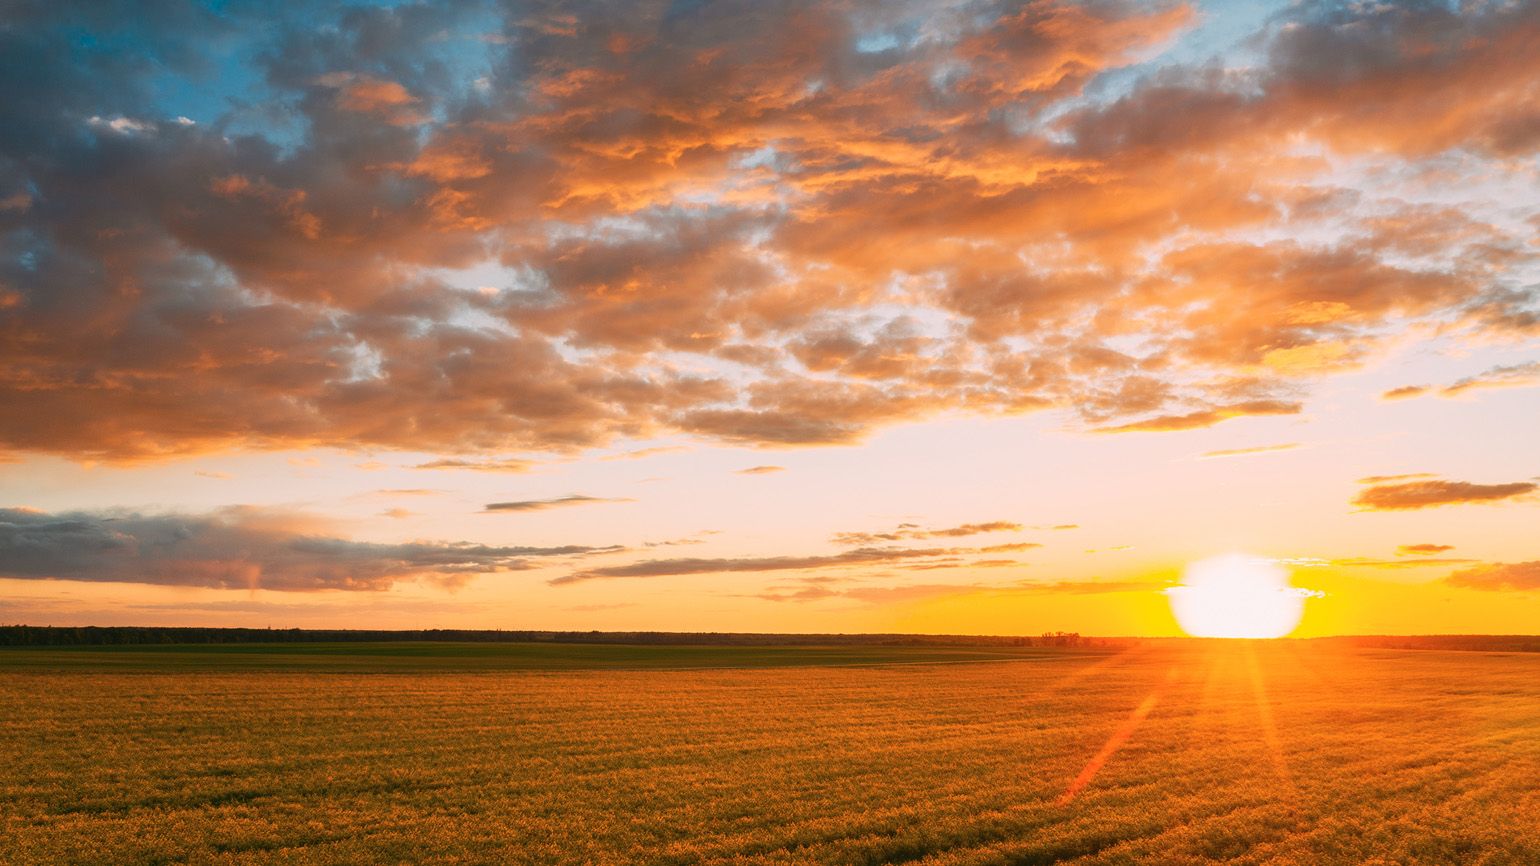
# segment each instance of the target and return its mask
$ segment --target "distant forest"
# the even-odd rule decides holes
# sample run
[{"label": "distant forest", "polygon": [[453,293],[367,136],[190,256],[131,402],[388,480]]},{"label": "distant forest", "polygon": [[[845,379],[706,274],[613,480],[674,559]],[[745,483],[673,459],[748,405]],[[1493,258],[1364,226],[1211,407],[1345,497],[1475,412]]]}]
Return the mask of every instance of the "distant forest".
[{"label": "distant forest", "polygon": [[1136,644],[1136,639],[1084,637],[1076,633],[1058,632],[1029,636],[924,635],[902,634],[794,634],[564,631],[432,629],[424,630],[341,630],[171,627],[49,627],[13,625],[0,627],[0,646],[89,646],[114,645],[424,641],[449,642],[489,642],[660,645],[775,646],[949,646],[1010,647],[1118,647]]},{"label": "distant forest", "polygon": [[[1029,636],[877,634],[812,634],[641,632],[430,629],[422,630],[342,630],[113,626],[107,627],[57,627],[14,625],[0,627],[0,646],[98,646],[117,645],[371,642],[402,641],[732,646],[933,646],[1114,648],[1126,647],[1163,638],[1090,637],[1071,632],[1055,632]],[[1514,652],[1540,652],[1540,635],[1431,635],[1423,636],[1353,636],[1307,639],[1364,648]]]}]

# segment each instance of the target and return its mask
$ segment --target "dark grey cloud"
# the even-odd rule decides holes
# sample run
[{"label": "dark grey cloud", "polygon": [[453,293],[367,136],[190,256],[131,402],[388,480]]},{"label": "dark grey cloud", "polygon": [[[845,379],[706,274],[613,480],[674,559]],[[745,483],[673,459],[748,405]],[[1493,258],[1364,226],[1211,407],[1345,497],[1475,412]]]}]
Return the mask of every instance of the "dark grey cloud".
[{"label": "dark grey cloud", "polygon": [[15,508],[0,510],[0,577],[142,583],[178,586],[295,591],[336,590],[379,591],[401,581],[428,580],[453,587],[479,574],[534,569],[532,560],[585,554],[617,549],[585,546],[494,546],[464,542],[413,542],[390,544],[356,541],[328,535],[308,517],[249,508],[232,508],[209,514],[145,514],[130,512],[71,512],[55,514]]}]

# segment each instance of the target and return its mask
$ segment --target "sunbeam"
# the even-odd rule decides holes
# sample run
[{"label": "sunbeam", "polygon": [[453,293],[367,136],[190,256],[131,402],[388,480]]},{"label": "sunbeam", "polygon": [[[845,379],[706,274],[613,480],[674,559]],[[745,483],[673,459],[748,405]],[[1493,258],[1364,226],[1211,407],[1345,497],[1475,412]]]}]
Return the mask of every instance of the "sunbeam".
[{"label": "sunbeam", "polygon": [[1123,746],[1159,702],[1159,691],[1151,693],[1136,707],[1096,754],[1085,766],[1070,784],[1057,801],[1057,805],[1066,805],[1091,782],[1108,760]]}]

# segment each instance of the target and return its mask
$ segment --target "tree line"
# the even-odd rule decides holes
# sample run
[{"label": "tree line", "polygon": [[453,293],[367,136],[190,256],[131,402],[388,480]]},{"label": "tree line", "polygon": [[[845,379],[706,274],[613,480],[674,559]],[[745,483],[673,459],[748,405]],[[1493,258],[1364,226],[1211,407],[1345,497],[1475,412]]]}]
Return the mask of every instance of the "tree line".
[{"label": "tree line", "polygon": [[526,642],[655,645],[779,646],[799,645],[852,646],[1098,647],[1132,646],[1132,639],[1087,637],[1073,632],[1053,632],[1032,636],[928,635],[898,634],[795,634],[637,631],[633,632],[443,629],[396,630],[348,629],[287,629],[108,626],[65,627],[12,625],[0,626],[0,646],[88,646],[121,645],[427,641],[446,642]]}]

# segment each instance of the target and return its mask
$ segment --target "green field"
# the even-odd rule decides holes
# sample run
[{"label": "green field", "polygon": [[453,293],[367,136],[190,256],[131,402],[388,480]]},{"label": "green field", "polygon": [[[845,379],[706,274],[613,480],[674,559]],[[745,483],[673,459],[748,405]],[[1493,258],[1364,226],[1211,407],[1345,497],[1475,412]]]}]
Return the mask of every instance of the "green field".
[{"label": "green field", "polygon": [[1540,864],[1540,655],[1351,649],[1317,644],[1169,642],[1120,651],[952,648],[671,647],[439,644],[268,645],[0,650],[0,864],[84,863],[1041,864],[1051,863]]}]

